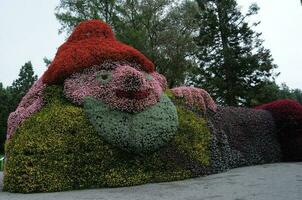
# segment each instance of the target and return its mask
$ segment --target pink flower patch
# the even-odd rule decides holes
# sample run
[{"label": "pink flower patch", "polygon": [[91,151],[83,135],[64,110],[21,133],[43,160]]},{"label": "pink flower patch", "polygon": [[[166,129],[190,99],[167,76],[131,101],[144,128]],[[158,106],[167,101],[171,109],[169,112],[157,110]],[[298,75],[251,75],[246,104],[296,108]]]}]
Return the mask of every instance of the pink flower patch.
[{"label": "pink flower patch", "polygon": [[7,139],[10,139],[18,127],[28,118],[33,114],[40,110],[44,104],[43,99],[43,90],[45,89],[46,85],[47,84],[43,84],[41,77],[38,81],[36,81],[27,93],[22,99],[17,108],[15,112],[12,112],[9,116],[8,120]]},{"label": "pink flower patch", "polygon": [[85,97],[91,96],[109,105],[110,107],[124,111],[131,112],[139,112],[152,105],[156,104],[159,100],[162,93],[166,87],[166,82],[165,78],[156,72],[148,73],[141,70],[137,65],[125,62],[108,62],[99,66],[95,66],[84,70],[83,72],[74,74],[65,80],[64,85],[64,90],[65,96],[75,103],[81,105],[82,105]]},{"label": "pink flower patch", "polygon": [[217,106],[214,101],[209,94],[205,90],[198,88],[193,87],[189,87],[181,86],[183,87],[179,87],[171,89],[172,93],[176,96],[179,97],[184,98],[185,102],[188,106],[193,107],[195,106],[205,112],[208,109],[215,111],[217,110]]}]

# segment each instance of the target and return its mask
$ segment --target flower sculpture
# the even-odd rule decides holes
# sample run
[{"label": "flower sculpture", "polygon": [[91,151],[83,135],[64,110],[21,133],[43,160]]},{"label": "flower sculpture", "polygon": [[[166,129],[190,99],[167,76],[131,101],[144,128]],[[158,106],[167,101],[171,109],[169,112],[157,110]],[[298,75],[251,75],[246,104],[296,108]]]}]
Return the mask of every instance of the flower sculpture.
[{"label": "flower sculpture", "polygon": [[[255,109],[224,107],[217,107],[210,95],[203,89],[191,87],[179,87],[168,90],[166,78],[157,72],[152,62],[137,50],[117,40],[108,24],[98,20],[88,20],[80,23],[67,40],[58,50],[53,61],[45,73],[32,87],[24,97],[16,110],[9,115],[6,148],[6,162],[4,172],[4,190],[15,192],[34,192],[57,191],[84,188],[129,186],[151,182],[170,181],[216,173],[235,167],[287,160],[302,160],[301,143],[301,128],[298,124],[302,118],[302,105],[295,103],[276,103]],[[288,124],[289,134],[284,133],[283,121]],[[295,117],[297,123],[290,123],[291,117]],[[288,134],[292,138],[286,141]],[[280,117],[283,112],[288,114]]]}]

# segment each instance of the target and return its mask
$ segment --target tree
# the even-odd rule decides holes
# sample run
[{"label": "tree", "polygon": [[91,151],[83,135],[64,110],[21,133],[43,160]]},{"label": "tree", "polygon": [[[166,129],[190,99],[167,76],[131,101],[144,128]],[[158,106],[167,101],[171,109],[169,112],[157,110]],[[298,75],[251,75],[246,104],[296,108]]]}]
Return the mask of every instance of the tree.
[{"label": "tree", "polygon": [[75,0],[77,1],[71,0],[60,0],[60,4],[56,7],[56,11],[55,15],[57,19],[58,19],[62,26],[59,32],[67,31],[69,34],[73,30],[74,26],[84,20],[93,19],[101,19],[106,22],[110,24],[114,24],[114,22],[117,17],[116,12],[120,6],[119,2],[122,0]]},{"label": "tree", "polygon": [[255,87],[253,92],[249,93],[247,99],[249,100],[248,104],[250,107],[254,107],[260,105],[271,102],[280,98],[280,88],[276,83],[275,81],[267,80],[265,80],[265,81],[256,87]]},{"label": "tree", "polygon": [[197,0],[200,10],[197,19],[199,22],[199,34],[196,38],[196,42],[199,48],[199,52],[197,55],[199,62],[199,67],[195,72],[199,76],[193,76],[190,81],[196,85],[206,88],[216,99],[219,103],[233,106],[242,105],[249,105],[251,101],[251,94],[256,94],[262,84],[269,79],[277,75],[272,72],[277,66],[273,64],[273,60],[270,51],[262,46],[263,40],[260,39],[261,33],[255,32],[252,28],[260,23],[259,22],[249,25],[247,18],[256,14],[259,8],[256,4],[252,4],[249,10],[245,15],[241,13],[235,0]]},{"label": "tree", "polygon": [[20,70],[18,80],[17,78],[14,82],[13,80],[12,86],[8,88],[11,94],[11,98],[10,102],[13,110],[17,107],[17,105],[20,101],[23,96],[25,95],[32,85],[37,79],[37,75],[34,75],[33,67],[30,61],[28,61],[22,66]]},{"label": "tree", "polygon": [[[195,66],[195,62],[190,58],[196,49],[192,34],[197,28],[196,24],[194,22],[194,16],[197,12],[198,8],[194,2],[190,1],[185,1],[175,5],[172,0],[159,0],[155,1],[151,0],[144,0],[142,1],[132,1],[132,4],[125,4],[122,11],[123,15],[120,19],[120,24],[116,25],[117,37],[122,41],[133,46],[149,57],[155,64],[157,68],[157,71],[165,75],[168,81],[169,87],[173,87],[177,85],[181,85],[185,83],[186,77]],[[130,15],[126,13],[132,13]]]},{"label": "tree", "polygon": [[302,105],[302,91],[299,89],[291,89],[284,83],[282,83],[280,87],[279,93],[278,94],[278,98],[281,99],[292,99],[297,101],[301,103]]},{"label": "tree", "polygon": [[253,107],[267,103],[280,99],[292,99],[297,101],[302,104],[302,91],[299,89],[290,89],[284,82],[280,85],[281,86],[277,85],[275,81],[266,80],[255,90],[256,94],[252,93],[248,94],[250,95],[248,99],[250,99],[250,106]]},{"label": "tree", "polygon": [[292,93],[293,95],[295,100],[297,100],[301,105],[302,103],[302,90],[300,89],[295,89],[291,91],[293,92]]},{"label": "tree", "polygon": [[0,83],[0,120],[0,153],[1,155],[4,151],[4,143],[6,138],[7,120],[10,111],[9,108],[9,96],[7,91],[6,88],[4,88],[2,83]]},{"label": "tree", "polygon": [[50,64],[51,64],[52,60],[46,57],[45,58],[44,56],[43,61],[45,64],[47,68]]},{"label": "tree", "polygon": [[[75,1],[69,0],[61,0],[57,10],[56,16],[63,27],[59,30],[69,32],[79,21],[96,18],[110,23],[113,27],[116,33],[116,37],[121,41],[134,47],[143,53],[155,63],[158,71],[166,76],[170,87],[184,84],[187,76],[192,68],[196,65],[195,61],[191,58],[196,49],[192,34],[198,28],[194,22],[194,18],[198,8],[194,2],[190,1],[181,1],[180,3],[170,0],[126,0],[116,1],[111,5],[109,22],[101,12],[101,10],[107,10],[102,1],[89,0],[85,1],[76,1],[77,3],[75,7]],[[99,11],[97,12],[87,12],[91,10]]]},{"label": "tree", "polygon": [[294,99],[295,96],[293,94],[290,88],[284,83],[282,83],[280,89],[279,87],[278,98],[283,99]]}]

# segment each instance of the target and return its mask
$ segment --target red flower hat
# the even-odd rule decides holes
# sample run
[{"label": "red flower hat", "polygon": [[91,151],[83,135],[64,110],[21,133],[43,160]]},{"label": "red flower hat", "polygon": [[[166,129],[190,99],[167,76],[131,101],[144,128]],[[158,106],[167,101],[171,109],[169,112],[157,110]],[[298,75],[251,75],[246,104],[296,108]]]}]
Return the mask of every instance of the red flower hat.
[{"label": "red flower hat", "polygon": [[141,65],[142,69],[147,72],[153,72],[155,69],[153,63],[140,52],[132,47],[117,41],[111,28],[109,25],[99,20],[89,20],[80,23],[73,32],[64,44],[60,46],[53,61],[46,71],[43,75],[43,82],[47,84],[58,84],[72,74],[95,65],[101,65],[105,60],[120,61],[127,61],[136,63]]}]

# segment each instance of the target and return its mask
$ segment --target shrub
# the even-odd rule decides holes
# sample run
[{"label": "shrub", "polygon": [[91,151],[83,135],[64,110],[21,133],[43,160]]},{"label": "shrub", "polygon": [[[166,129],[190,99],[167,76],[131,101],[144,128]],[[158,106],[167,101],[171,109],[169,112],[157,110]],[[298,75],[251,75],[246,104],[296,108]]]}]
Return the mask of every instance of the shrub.
[{"label": "shrub", "polygon": [[211,136],[204,119],[189,111],[185,111],[180,106],[177,110],[179,115],[179,129],[172,141],[166,146],[155,152],[141,155],[134,154],[123,151],[103,141],[102,137],[97,133],[86,117],[83,109],[71,104],[63,96],[62,88],[56,86],[46,87],[44,96],[46,104],[41,110],[33,115],[22,124],[6,145],[6,152],[7,160],[4,175],[4,190],[12,192],[46,192],[85,188],[127,186],[151,182],[169,181],[178,180],[205,174],[204,168],[209,164],[209,143]]},{"label": "shrub", "polygon": [[279,100],[266,104],[256,107],[258,109],[263,109],[269,111],[272,115],[274,119],[277,129],[277,133],[279,137],[279,141],[281,145],[283,157],[283,161],[302,161],[302,105],[294,100],[290,100],[284,99],[286,100]]}]

